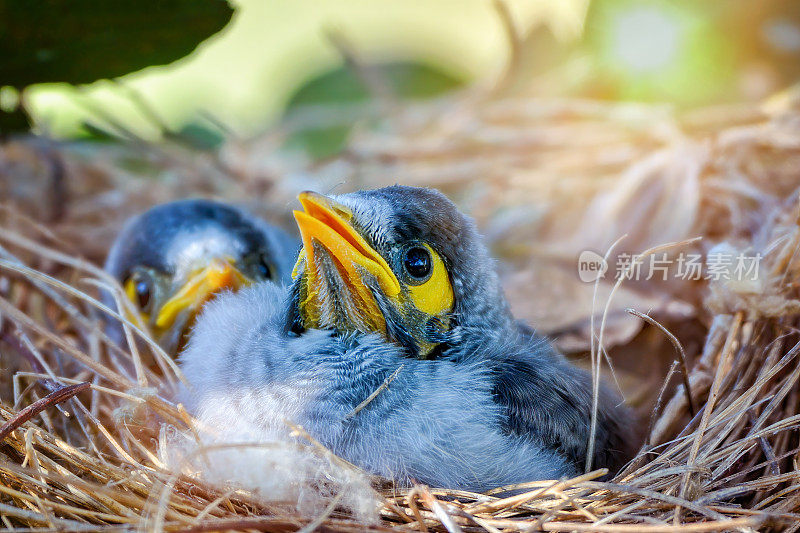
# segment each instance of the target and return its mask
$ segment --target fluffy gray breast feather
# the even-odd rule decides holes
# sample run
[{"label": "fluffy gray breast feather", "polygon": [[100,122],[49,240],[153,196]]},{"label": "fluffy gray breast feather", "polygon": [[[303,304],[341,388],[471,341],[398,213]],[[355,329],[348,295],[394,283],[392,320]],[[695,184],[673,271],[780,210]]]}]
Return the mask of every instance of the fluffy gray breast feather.
[{"label": "fluffy gray breast feather", "polygon": [[[508,407],[496,399],[497,370],[480,357],[459,360],[421,360],[405,357],[401,349],[375,335],[337,336],[328,331],[309,330],[298,336],[284,331],[287,291],[266,282],[233,294],[223,294],[206,306],[180,362],[192,387],[185,392],[184,401],[202,422],[223,432],[232,431],[239,438],[261,441],[286,433],[285,418],[301,426],[338,455],[370,471],[404,482],[415,480],[438,486],[481,491],[505,484],[575,475],[577,467],[563,452],[543,441],[538,435],[508,430]],[[357,408],[396,371],[396,377],[369,403],[357,412]]]}]

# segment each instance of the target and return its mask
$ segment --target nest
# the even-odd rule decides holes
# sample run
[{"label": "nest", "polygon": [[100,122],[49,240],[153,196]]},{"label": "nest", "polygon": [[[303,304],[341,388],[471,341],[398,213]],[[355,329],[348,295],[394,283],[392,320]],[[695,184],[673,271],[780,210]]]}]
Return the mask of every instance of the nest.
[{"label": "nest", "polygon": [[[505,98],[470,92],[431,102],[350,109],[313,109],[254,141],[229,140],[217,153],[197,152],[176,142],[76,145],[35,138],[8,140],[0,150],[0,342],[0,521],[3,527],[81,531],[136,529],[180,531],[242,530],[415,531],[736,531],[800,529],[800,335],[798,331],[800,256],[800,116],[793,93],[769,105],[717,108],[683,114],[663,107],[521,97]],[[98,286],[117,287],[98,266],[125,218],[158,202],[185,196],[210,196],[236,202],[280,224],[288,224],[289,204],[301,189],[340,191],[397,183],[439,187],[477,219],[498,259],[514,312],[554,337],[578,361],[616,382],[641,415],[643,442],[638,455],[609,481],[599,469],[573,479],[529,482],[509,497],[424,487],[399,488],[379,479],[372,482],[379,517],[373,521],[347,510],[336,482],[315,481],[323,505],[304,513],[292,499],[282,501],[170,467],[164,447],[171,431],[193,433],[194,421],[170,396],[181,380],[180,370],[151,343],[140,325],[125,322],[130,348],[120,349],[105,335],[106,311],[98,300]],[[720,248],[761,256],[758,276],[747,285],[723,279],[578,280],[577,255],[588,248],[618,260],[622,249],[647,256],[685,252],[709,253]],[[344,153],[332,159],[314,161],[279,148],[284,137],[296,130],[349,119],[356,112],[369,126],[355,130]],[[293,428],[306,452],[350,470],[299,428]],[[126,379],[120,368],[135,366],[137,379]]]}]

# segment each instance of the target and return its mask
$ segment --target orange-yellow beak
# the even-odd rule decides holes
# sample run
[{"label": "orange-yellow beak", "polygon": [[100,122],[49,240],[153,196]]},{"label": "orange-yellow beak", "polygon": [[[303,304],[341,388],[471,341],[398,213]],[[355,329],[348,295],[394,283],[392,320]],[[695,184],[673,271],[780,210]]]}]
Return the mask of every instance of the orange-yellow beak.
[{"label": "orange-yellow beak", "polygon": [[225,289],[237,290],[242,287],[250,284],[250,280],[246,277],[232,264],[232,260],[226,259],[213,259],[208,266],[192,274],[189,279],[158,311],[154,325],[159,330],[171,329],[179,315],[185,315],[193,316],[200,310],[203,305],[217,293]]},{"label": "orange-yellow beak", "polygon": [[353,214],[348,208],[314,192],[303,192],[298,196],[304,211],[293,211],[303,242],[303,247],[292,277],[298,276],[298,267],[304,260],[306,265],[306,291],[304,300],[300,304],[302,314],[311,327],[319,326],[320,310],[319,291],[323,282],[319,277],[320,262],[328,258],[316,257],[314,243],[318,243],[327,251],[357,308],[360,312],[359,322],[364,323],[369,330],[385,331],[385,321],[371,292],[362,279],[362,274],[367,273],[375,279],[386,296],[396,299],[400,293],[400,283],[384,258],[368,244],[351,223]]}]

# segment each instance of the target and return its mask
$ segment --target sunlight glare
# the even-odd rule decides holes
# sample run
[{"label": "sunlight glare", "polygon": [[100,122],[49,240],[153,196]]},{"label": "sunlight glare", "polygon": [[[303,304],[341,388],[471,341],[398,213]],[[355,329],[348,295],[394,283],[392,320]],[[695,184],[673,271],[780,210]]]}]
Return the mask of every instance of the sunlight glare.
[{"label": "sunlight glare", "polygon": [[664,10],[653,7],[639,6],[633,9],[624,11],[616,15],[612,29],[613,38],[611,52],[626,68],[637,73],[646,73],[655,72],[670,65],[678,57],[682,28],[676,16]]}]

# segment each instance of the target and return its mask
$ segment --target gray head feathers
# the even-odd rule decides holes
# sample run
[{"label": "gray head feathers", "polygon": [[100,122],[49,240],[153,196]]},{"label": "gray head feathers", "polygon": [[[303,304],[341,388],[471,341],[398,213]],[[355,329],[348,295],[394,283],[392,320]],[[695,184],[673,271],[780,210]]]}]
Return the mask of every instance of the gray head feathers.
[{"label": "gray head feathers", "polygon": [[119,234],[110,251],[105,265],[105,269],[121,281],[129,276],[133,267],[140,266],[151,268],[172,276],[180,275],[180,270],[193,261],[224,255],[240,258],[250,255],[263,253],[276,268],[274,280],[288,280],[298,246],[295,240],[282,230],[228,204],[207,199],[186,199],[159,205],[131,219]]},{"label": "gray head feathers", "polygon": [[378,251],[387,254],[393,249],[413,240],[429,243],[442,257],[449,272],[455,295],[455,308],[453,314],[459,317],[459,322],[461,326],[505,327],[512,319],[495,266],[473,220],[460,212],[454,204],[440,192],[434,189],[403,186],[394,186],[381,189],[362,191],[338,196],[334,199],[353,210],[356,225],[361,227]]}]

